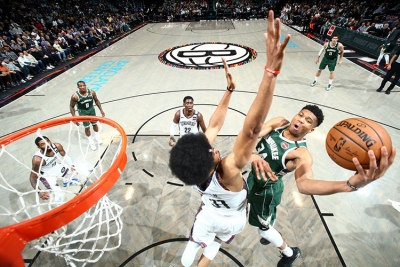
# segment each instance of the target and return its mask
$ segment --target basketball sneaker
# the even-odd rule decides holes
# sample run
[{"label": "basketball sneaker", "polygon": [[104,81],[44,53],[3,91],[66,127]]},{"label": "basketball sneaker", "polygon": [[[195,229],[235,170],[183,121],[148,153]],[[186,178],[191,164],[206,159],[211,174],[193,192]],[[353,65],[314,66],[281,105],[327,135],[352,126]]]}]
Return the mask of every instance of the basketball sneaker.
[{"label": "basketball sneaker", "polygon": [[386,69],[388,66],[388,64],[385,64],[384,68]]},{"label": "basketball sneaker", "polygon": [[372,65],[374,68],[378,68],[379,66],[379,64],[376,64],[376,63]]},{"label": "basketball sneaker", "polygon": [[95,139],[99,145],[102,145],[102,140],[100,136],[98,135],[99,136],[95,136]]},{"label": "basketball sneaker", "polygon": [[311,87],[314,87],[317,83],[318,82],[314,80],[311,85]]},{"label": "basketball sneaker", "polygon": [[281,254],[281,261],[280,259],[276,267],[291,267],[294,262],[300,255],[300,249],[297,247],[292,247],[293,253],[294,254],[290,257],[286,256],[283,254]]},{"label": "basketball sneaker", "polygon": [[95,144],[92,142],[90,143],[89,144],[91,149],[94,151],[97,149]]},{"label": "basketball sneaker", "polygon": [[326,86],[326,91],[330,91],[332,89],[332,85],[330,84],[328,84],[327,88]]}]

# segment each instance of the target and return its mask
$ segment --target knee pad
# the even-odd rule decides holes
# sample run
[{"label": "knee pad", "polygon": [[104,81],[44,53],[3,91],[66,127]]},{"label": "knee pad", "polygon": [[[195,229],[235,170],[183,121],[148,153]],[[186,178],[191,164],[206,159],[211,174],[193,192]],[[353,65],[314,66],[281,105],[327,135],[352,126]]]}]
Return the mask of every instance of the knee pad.
[{"label": "knee pad", "polygon": [[216,241],[213,241],[211,244],[204,248],[203,255],[209,259],[209,260],[213,260],[217,254],[221,245],[222,244]]},{"label": "knee pad", "polygon": [[194,242],[190,241],[188,241],[188,243],[182,256],[181,261],[182,265],[186,267],[190,267],[193,262],[197,252],[200,248],[201,246],[198,244]]},{"label": "knee pad", "polygon": [[283,243],[283,239],[279,232],[271,226],[267,229],[268,230],[258,229],[258,234],[259,232],[260,236],[264,238],[274,245],[276,247],[280,247]]}]

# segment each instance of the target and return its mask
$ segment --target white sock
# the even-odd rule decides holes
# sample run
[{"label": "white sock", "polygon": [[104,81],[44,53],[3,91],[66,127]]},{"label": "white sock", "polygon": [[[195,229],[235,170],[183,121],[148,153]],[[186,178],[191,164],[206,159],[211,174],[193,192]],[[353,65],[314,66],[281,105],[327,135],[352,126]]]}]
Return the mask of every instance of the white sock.
[{"label": "white sock", "polygon": [[390,63],[389,62],[389,56],[390,55],[386,54],[384,56],[386,64]]},{"label": "white sock", "polygon": [[267,240],[276,247],[280,247],[284,242],[282,237],[278,231],[274,228],[271,226],[269,226],[269,229],[264,231],[260,229],[258,229],[258,231],[259,235]]},{"label": "white sock", "polygon": [[378,57],[376,65],[377,63],[379,65],[380,62],[384,55],[383,53],[380,53],[379,57]]},{"label": "white sock", "polygon": [[100,137],[100,136],[99,132],[94,132],[95,134],[96,139],[99,139]]},{"label": "white sock", "polygon": [[315,79],[315,83],[316,81],[317,83],[318,77],[315,77],[314,81]]},{"label": "white sock", "polygon": [[93,140],[92,136],[87,136],[88,139],[90,144],[94,143]]},{"label": "white sock", "polygon": [[286,248],[280,251],[285,255],[285,256],[290,257],[293,255],[293,251],[290,247],[286,245]]},{"label": "white sock", "polygon": [[333,79],[329,79],[329,84],[332,85]]}]

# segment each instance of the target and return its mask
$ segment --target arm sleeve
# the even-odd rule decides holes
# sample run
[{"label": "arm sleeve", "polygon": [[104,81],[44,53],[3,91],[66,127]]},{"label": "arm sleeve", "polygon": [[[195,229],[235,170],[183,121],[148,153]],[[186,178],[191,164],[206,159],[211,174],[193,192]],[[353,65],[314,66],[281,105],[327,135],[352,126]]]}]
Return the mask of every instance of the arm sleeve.
[{"label": "arm sleeve", "polygon": [[324,46],[323,45],[319,53],[318,52],[318,56],[322,56],[320,55],[322,54],[324,50]]},{"label": "arm sleeve", "polygon": [[170,127],[170,136],[173,137],[175,133],[175,129],[177,124],[173,122],[172,123]]},{"label": "arm sleeve", "polygon": [[70,166],[73,166],[73,163],[71,159],[68,155],[66,155],[63,157],[63,161],[66,165]]}]

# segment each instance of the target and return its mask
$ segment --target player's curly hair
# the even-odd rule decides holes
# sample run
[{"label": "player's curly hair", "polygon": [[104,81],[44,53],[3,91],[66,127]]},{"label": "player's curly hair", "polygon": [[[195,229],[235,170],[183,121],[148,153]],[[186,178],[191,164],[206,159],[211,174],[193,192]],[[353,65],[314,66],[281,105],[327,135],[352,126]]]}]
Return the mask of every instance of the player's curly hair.
[{"label": "player's curly hair", "polygon": [[38,137],[35,139],[35,143],[39,148],[39,143],[40,141],[46,139],[49,143],[50,139],[49,141],[48,137],[44,136],[42,137]]},{"label": "player's curly hair", "polygon": [[207,137],[202,133],[197,133],[195,134],[187,134],[181,137],[173,147],[170,152],[169,166],[173,175],[174,175],[187,185],[199,185],[205,182],[208,178],[211,171],[214,166],[213,159],[213,154],[209,152],[212,148],[208,141]]},{"label": "player's curly hair", "polygon": [[317,123],[316,127],[317,127],[323,122],[324,118],[324,116],[322,110],[316,105],[307,105],[302,108],[302,109],[306,109],[310,111],[315,115],[317,119]]}]

